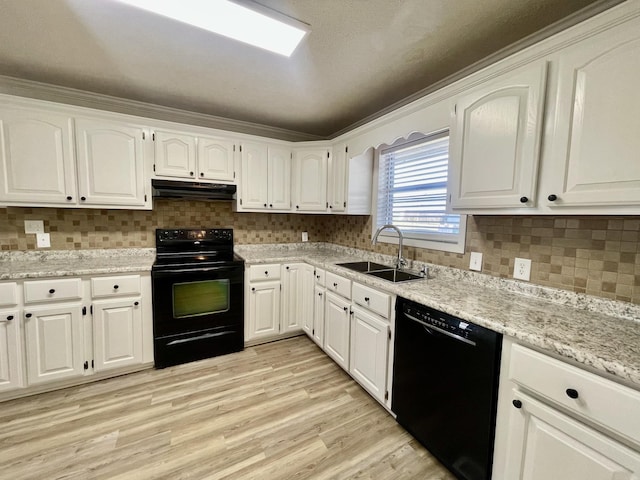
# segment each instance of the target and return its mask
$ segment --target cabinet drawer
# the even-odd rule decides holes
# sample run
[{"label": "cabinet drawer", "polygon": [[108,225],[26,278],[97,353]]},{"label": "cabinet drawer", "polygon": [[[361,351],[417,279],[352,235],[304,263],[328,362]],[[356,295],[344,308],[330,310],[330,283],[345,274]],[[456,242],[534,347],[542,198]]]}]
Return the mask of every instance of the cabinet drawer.
[{"label": "cabinet drawer", "polygon": [[389,318],[390,304],[390,295],[373,289],[371,288],[357,283],[353,283],[352,296],[353,294],[353,301],[357,304],[362,306],[385,318]]},{"label": "cabinet drawer", "polygon": [[280,264],[262,264],[258,265],[253,265],[249,267],[249,281],[272,280],[276,279],[280,279],[280,272],[281,268]]},{"label": "cabinet drawer", "polygon": [[326,288],[331,291],[333,291],[346,298],[351,300],[351,280],[345,278],[334,274],[330,272],[326,272],[325,279]]},{"label": "cabinet drawer", "polygon": [[140,294],[140,275],[128,275],[126,276],[96,277],[98,278],[91,278],[92,298],[128,295],[136,295]]},{"label": "cabinet drawer", "polygon": [[635,442],[640,444],[640,392],[603,378],[519,345],[514,345],[512,349],[509,370],[510,379],[524,387],[545,397],[553,402]]},{"label": "cabinet drawer", "polygon": [[315,281],[316,285],[323,286],[325,286],[325,278],[326,274],[325,270],[317,268],[315,271]]},{"label": "cabinet drawer", "polygon": [[24,295],[25,303],[43,302],[61,300],[78,300],[82,298],[82,288],[81,279],[77,278],[71,278],[67,279],[54,279],[34,281],[28,281],[24,282]]},{"label": "cabinet drawer", "polygon": [[11,306],[17,305],[17,284],[14,282],[7,283],[0,283],[0,307]]}]

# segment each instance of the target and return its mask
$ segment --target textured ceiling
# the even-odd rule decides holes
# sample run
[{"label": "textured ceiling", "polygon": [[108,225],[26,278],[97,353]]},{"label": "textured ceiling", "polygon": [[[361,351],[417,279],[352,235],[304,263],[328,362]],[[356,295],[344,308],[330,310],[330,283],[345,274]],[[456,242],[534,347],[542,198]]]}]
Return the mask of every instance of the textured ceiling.
[{"label": "textured ceiling", "polygon": [[0,74],[281,128],[312,135],[329,136],[417,92],[500,49],[597,1],[589,0],[262,0],[258,2],[311,25],[311,32],[289,59],[109,0],[0,0]]}]

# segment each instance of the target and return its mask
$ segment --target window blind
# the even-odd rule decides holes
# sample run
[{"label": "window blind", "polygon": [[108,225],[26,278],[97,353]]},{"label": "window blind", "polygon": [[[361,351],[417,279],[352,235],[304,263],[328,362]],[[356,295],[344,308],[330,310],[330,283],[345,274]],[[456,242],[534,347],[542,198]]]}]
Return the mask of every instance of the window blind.
[{"label": "window blind", "polygon": [[380,151],[379,182],[377,216],[377,226],[392,224],[398,226],[407,238],[432,238],[439,241],[457,241],[457,236],[460,230],[460,215],[446,214],[449,137],[445,134],[415,141]]}]

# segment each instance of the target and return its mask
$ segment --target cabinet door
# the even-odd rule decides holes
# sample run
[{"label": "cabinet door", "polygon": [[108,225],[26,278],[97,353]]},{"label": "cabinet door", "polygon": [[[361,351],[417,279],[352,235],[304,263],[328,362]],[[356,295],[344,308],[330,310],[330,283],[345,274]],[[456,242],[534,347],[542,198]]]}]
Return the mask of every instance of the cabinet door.
[{"label": "cabinet door", "polygon": [[235,177],[234,157],[235,147],[234,143],[225,139],[210,137],[198,137],[198,163],[197,175],[199,179],[229,182],[233,182]]},{"label": "cabinet door", "polygon": [[241,183],[242,189],[239,201],[240,203],[240,209],[266,209],[268,204],[268,151],[266,145],[258,144],[244,143],[241,147]]},{"label": "cabinet door", "polygon": [[74,377],[82,376],[84,371],[82,317],[80,304],[32,308],[25,309],[25,321],[27,364],[27,378],[30,385],[39,384]]},{"label": "cabinet door", "polygon": [[313,321],[312,338],[322,349],[324,342],[325,309],[325,299],[326,291],[323,287],[316,285],[314,288],[314,304]]},{"label": "cabinet door", "polygon": [[301,317],[302,327],[309,337],[313,336],[314,323],[314,291],[315,281],[314,268],[310,265],[304,264],[302,268],[302,272],[300,288],[300,296],[302,300],[301,309]]},{"label": "cabinet door", "polygon": [[550,185],[542,194],[549,207],[575,206],[640,205],[640,103],[638,88],[640,81],[640,21],[614,28],[571,47],[560,55],[558,71],[559,78],[556,119],[552,147],[553,171],[549,178]]},{"label": "cabinet door", "polygon": [[294,187],[294,210],[302,212],[319,211],[325,212],[327,209],[327,175],[329,154],[326,149],[314,149],[312,150],[301,150],[296,152],[294,156],[294,179],[293,183]]},{"label": "cabinet door", "polygon": [[145,207],[144,143],[142,128],[98,120],[76,119],[76,132],[78,148],[78,180],[80,199],[80,205],[118,206]]},{"label": "cabinet door", "polygon": [[387,366],[389,343],[389,324],[363,309],[353,306],[352,310],[350,362],[350,372],[357,381],[377,399],[382,402],[385,400],[387,373]]},{"label": "cabinet door", "polygon": [[344,212],[346,209],[347,176],[348,156],[348,147],[344,144],[340,144],[334,147],[333,152],[329,162],[329,166],[327,190],[329,208],[330,212]]},{"label": "cabinet door", "polygon": [[521,408],[512,407],[509,419],[508,432],[508,448],[505,472],[495,472],[495,478],[531,480],[627,480],[637,479],[640,474],[640,455],[610,438],[515,390],[513,390],[513,399],[521,402]]},{"label": "cabinet door", "polygon": [[0,146],[1,150],[0,181],[0,200],[7,202],[23,202],[29,204],[76,204],[74,144],[72,135],[73,123],[71,117],[48,112],[3,108],[0,112]]},{"label": "cabinet door", "polygon": [[96,372],[142,363],[142,315],[141,298],[134,298],[94,301],[93,306],[93,330],[94,368]]},{"label": "cabinet door", "polygon": [[283,310],[281,330],[283,333],[293,331],[297,331],[303,329],[303,320],[302,316],[303,308],[303,296],[302,281],[304,264],[297,263],[295,264],[287,264],[283,265],[282,275],[283,301]]},{"label": "cabinet door", "polygon": [[325,307],[324,346],[325,352],[339,365],[344,369],[348,371],[349,367],[349,354],[350,344],[349,340],[350,326],[350,302],[327,291],[325,296],[326,300]]},{"label": "cabinet door", "polygon": [[269,146],[268,151],[268,184],[269,208],[284,210],[289,210],[291,206],[291,150],[285,147]]},{"label": "cabinet door", "polygon": [[2,310],[0,313],[0,392],[12,390],[23,386],[22,359],[22,341],[20,333],[18,314],[18,310]]},{"label": "cabinet door", "polygon": [[278,334],[280,330],[280,319],[281,285],[280,281],[264,281],[250,284],[249,295],[249,328],[247,340],[273,336]]},{"label": "cabinet door", "polygon": [[543,61],[527,67],[519,72],[489,84],[457,99],[451,132],[448,190],[450,194],[450,207],[455,210],[509,207],[533,207],[536,203],[536,194],[547,65]]},{"label": "cabinet door", "polygon": [[156,176],[162,176],[182,178],[195,178],[196,156],[196,138],[190,135],[167,131],[157,130],[154,132],[155,172]]}]

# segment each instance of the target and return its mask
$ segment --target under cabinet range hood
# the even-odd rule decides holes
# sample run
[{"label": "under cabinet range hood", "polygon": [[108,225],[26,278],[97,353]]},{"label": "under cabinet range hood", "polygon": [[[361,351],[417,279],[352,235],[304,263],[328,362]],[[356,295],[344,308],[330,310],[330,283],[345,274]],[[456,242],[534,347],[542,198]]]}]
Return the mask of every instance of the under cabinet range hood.
[{"label": "under cabinet range hood", "polygon": [[152,179],[152,196],[158,198],[176,198],[200,200],[215,201],[232,201],[236,192],[236,185],[203,183],[180,181]]}]

